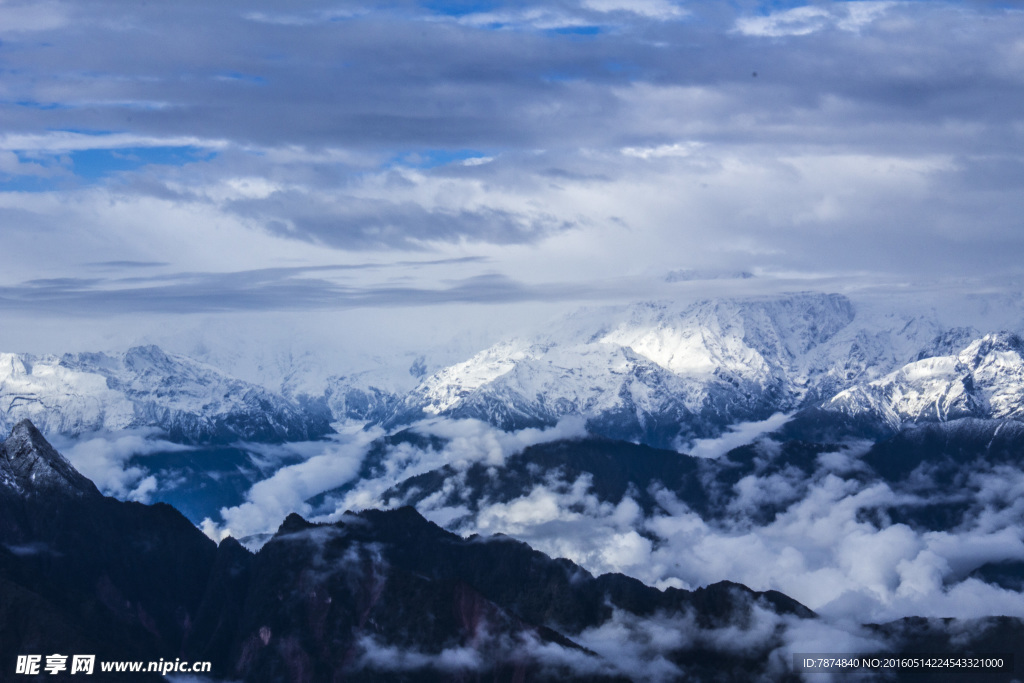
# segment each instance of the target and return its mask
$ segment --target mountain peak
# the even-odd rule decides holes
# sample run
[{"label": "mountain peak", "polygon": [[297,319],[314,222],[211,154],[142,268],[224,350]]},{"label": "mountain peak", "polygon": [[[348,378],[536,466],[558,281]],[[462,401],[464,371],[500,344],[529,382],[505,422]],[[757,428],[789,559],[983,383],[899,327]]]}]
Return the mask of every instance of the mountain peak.
[{"label": "mountain peak", "polygon": [[92,482],[77,471],[70,462],[54,449],[30,420],[26,419],[17,423],[12,429],[10,436],[0,446],[0,484],[26,494],[59,492],[79,496],[97,496],[101,495]]},{"label": "mountain peak", "polygon": [[277,534],[279,536],[302,532],[316,527],[316,525],[308,521],[293,511],[285,518],[279,527]]},{"label": "mountain peak", "polygon": [[1024,341],[1017,334],[1010,332],[1001,332],[992,334],[988,334],[972,342],[960,354],[961,359],[970,362],[975,365],[979,364],[983,359],[994,354],[1010,354],[1020,357],[1024,357]]}]

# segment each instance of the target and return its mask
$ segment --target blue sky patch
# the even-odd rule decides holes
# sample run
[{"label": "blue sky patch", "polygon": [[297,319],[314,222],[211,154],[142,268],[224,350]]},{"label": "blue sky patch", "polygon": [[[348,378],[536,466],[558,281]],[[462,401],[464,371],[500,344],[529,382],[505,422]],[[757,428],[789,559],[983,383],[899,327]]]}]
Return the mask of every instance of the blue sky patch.
[{"label": "blue sky patch", "polygon": [[587,37],[594,36],[601,34],[603,30],[600,26],[592,25],[581,25],[579,26],[568,26],[550,29],[547,31],[558,35],[579,36]]},{"label": "blue sky patch", "polygon": [[550,72],[541,75],[541,80],[546,83],[569,83],[579,81],[583,79],[583,75],[564,72]]},{"label": "blue sky patch", "polygon": [[96,149],[76,151],[70,154],[73,171],[77,177],[92,180],[99,179],[115,173],[134,170],[146,165],[166,165],[179,166],[198,161],[208,160],[214,157],[215,153],[196,146],[168,146],[164,147],[144,147],[109,149]]},{"label": "blue sky patch", "polygon": [[58,188],[66,184],[66,178],[61,178],[45,177],[26,175],[12,175],[0,173],[0,191],[5,192],[33,192],[33,193],[50,191]]},{"label": "blue sky patch", "polygon": [[467,149],[450,150],[442,149],[431,149],[405,153],[394,156],[389,164],[422,169],[430,169],[470,159],[489,156],[488,153],[479,150]]},{"label": "blue sky patch", "polygon": [[72,108],[68,105],[52,102],[41,102],[29,100],[23,100],[12,103],[19,107],[41,110],[48,110],[69,109]]},{"label": "blue sky patch", "polygon": [[157,146],[150,147],[108,148],[41,154],[16,151],[16,156],[21,163],[34,165],[37,170],[20,173],[0,173],[0,191],[13,192],[46,192],[97,181],[117,173],[135,170],[149,165],[178,166],[199,161],[207,161],[216,157],[216,152],[196,146]]},{"label": "blue sky patch", "polygon": [[434,13],[447,16],[460,17],[473,14],[492,11],[501,6],[500,2],[485,0],[449,0],[441,1],[434,0],[422,3],[424,7]]},{"label": "blue sky patch", "polygon": [[809,3],[805,0],[764,0],[757,5],[756,13],[763,16],[767,16],[776,13],[808,5]]}]

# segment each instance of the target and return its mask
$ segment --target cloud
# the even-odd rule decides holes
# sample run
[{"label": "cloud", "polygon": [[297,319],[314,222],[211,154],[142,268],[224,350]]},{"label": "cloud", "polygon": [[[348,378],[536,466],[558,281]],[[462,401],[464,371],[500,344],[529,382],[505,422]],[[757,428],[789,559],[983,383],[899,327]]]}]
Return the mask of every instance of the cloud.
[{"label": "cloud", "polygon": [[57,29],[64,27],[68,21],[67,14],[64,7],[58,2],[21,2],[8,0],[0,5],[0,23],[8,33],[32,33]]},{"label": "cloud", "polygon": [[38,542],[23,544],[3,544],[4,548],[16,556],[22,557],[26,556],[43,555],[59,555],[58,552],[47,544]]},{"label": "cloud", "polygon": [[[577,417],[569,417],[546,429],[529,428],[513,432],[505,432],[476,419],[456,420],[445,418],[435,418],[419,422],[413,427],[418,433],[441,438],[444,445],[439,449],[417,447],[405,442],[387,448],[387,454],[380,464],[382,471],[370,479],[364,479],[338,500],[331,501],[332,509],[325,512],[320,521],[333,521],[346,511],[400,505],[400,501],[385,500],[385,492],[405,479],[449,465],[461,471],[476,461],[495,467],[501,466],[506,458],[538,443],[579,437],[585,434],[584,421]],[[440,513],[447,518],[461,516],[462,512],[457,510]]]},{"label": "cloud", "polygon": [[832,16],[828,10],[821,7],[811,6],[803,6],[780,12],[771,14],[765,17],[748,17],[740,18],[737,22],[737,30],[748,35],[774,37],[790,35],[806,35],[820,30],[829,23]]},{"label": "cloud", "polygon": [[[803,619],[782,616],[752,600],[737,598],[749,612],[747,617],[726,625],[714,627],[701,626],[693,612],[673,613],[657,613],[639,616],[617,609],[613,610],[611,618],[601,625],[573,635],[574,639],[585,647],[598,653],[621,675],[653,681],[673,681],[687,678],[687,669],[674,662],[680,653],[699,651],[731,655],[735,661],[748,657],[760,663],[762,676],[778,678],[790,669],[792,659],[769,657],[773,650],[786,647],[779,637],[799,639]],[[791,628],[796,632],[791,637],[788,632]]]},{"label": "cloud", "polygon": [[471,462],[482,461],[489,465],[502,465],[507,457],[520,453],[529,446],[558,440],[580,438],[586,435],[585,420],[577,415],[560,420],[555,426],[541,429],[530,428],[509,432],[497,429],[482,421],[474,419],[456,420],[445,418],[436,418],[419,422],[412,428],[421,433],[440,437],[447,442],[439,455],[443,462],[450,463],[463,468]]},{"label": "cloud", "polygon": [[[306,501],[317,494],[348,482],[355,478],[368,445],[379,435],[379,431],[368,431],[339,437],[332,442],[311,442],[301,447],[308,457],[301,462],[278,469],[269,477],[254,484],[246,494],[244,504],[220,510],[221,524],[205,519],[201,525],[205,533],[215,539],[228,535],[241,539],[274,531],[288,514],[295,512],[308,517],[313,510]],[[285,448],[294,449],[296,445],[290,444]]]},{"label": "cloud", "polygon": [[[568,480],[560,471],[547,472],[522,494],[499,500],[481,498],[456,471],[434,494],[418,498],[417,508],[428,518],[461,534],[507,534],[548,554],[572,560],[594,573],[621,572],[660,587],[696,588],[728,578],[757,590],[778,590],[804,603],[850,633],[849,623],[883,622],[913,615],[972,618],[993,614],[1024,616],[1024,600],[1017,594],[974,577],[972,571],[988,563],[1024,559],[1024,526],[1020,525],[1022,475],[994,468],[965,473],[965,490],[955,498],[974,502],[960,525],[938,530],[889,520],[892,509],[912,512],[923,505],[941,505],[948,497],[927,491],[908,492],[873,478],[860,459],[868,446],[856,443],[819,456],[811,476],[795,467],[767,467],[779,455],[766,440],[758,467],[726,489],[709,488],[712,509],[721,513],[703,517],[664,489],[651,489],[659,506],[646,514],[628,491],[617,504],[598,499],[591,474]],[[364,496],[368,505],[383,499],[382,493],[403,478],[451,463],[486,462],[498,478],[507,452],[493,439],[483,439],[470,422],[458,425],[464,441],[445,457],[408,447],[388,458],[396,466],[379,483],[361,482],[349,500]],[[471,455],[461,456],[462,445]]]},{"label": "cloud", "polygon": [[41,153],[55,154],[91,150],[114,150],[128,148],[169,147],[195,147],[213,150],[222,149],[229,144],[224,140],[210,140],[189,136],[178,136],[165,138],[126,133],[89,134],[71,131],[51,131],[44,134],[26,133],[6,133],[0,137],[0,150],[10,150],[37,155]]},{"label": "cloud", "polygon": [[857,31],[883,15],[896,2],[880,2],[862,1],[833,3],[829,6],[812,5],[798,7],[757,17],[740,17],[736,23],[736,29],[746,35],[766,37],[801,36],[817,32],[828,27],[835,27],[847,31]]},{"label": "cloud", "polygon": [[242,16],[250,21],[288,26],[305,26],[319,23],[337,21],[356,17],[366,12],[357,10],[348,10],[340,8],[332,8],[328,9],[321,9],[304,14],[291,14],[279,12],[254,11]]},{"label": "cloud", "polygon": [[650,18],[665,20],[686,16],[689,12],[675,3],[668,0],[584,0],[583,7],[601,12],[627,12]]},{"label": "cloud", "polygon": [[535,301],[570,301],[599,298],[603,290],[558,283],[525,284],[495,273],[448,280],[443,287],[416,286],[404,283],[350,284],[337,272],[348,270],[345,266],[279,268],[229,272],[177,273],[116,279],[102,278],[49,278],[26,281],[13,286],[0,287],[0,310],[61,313],[75,316],[102,314],[112,315],[137,313],[190,314],[211,312],[341,310],[359,307],[393,307],[426,306],[453,303],[505,303]]},{"label": "cloud", "polygon": [[689,156],[697,149],[701,146],[701,143],[674,143],[652,147],[626,147],[621,150],[622,154],[643,159],[647,159],[667,157],[685,157]]},{"label": "cloud", "polygon": [[429,654],[377,643],[370,635],[359,639],[358,646],[362,651],[356,667],[380,671],[412,671],[429,668],[449,674],[456,674],[477,671],[484,667],[480,652],[473,648],[465,647],[449,648],[433,654]]},{"label": "cloud", "polygon": [[698,439],[688,444],[680,444],[677,449],[695,457],[708,458],[717,458],[735,448],[752,442],[763,435],[777,430],[790,420],[792,416],[777,413],[762,421],[744,422],[730,426],[724,435],[715,439]]},{"label": "cloud", "polygon": [[347,197],[311,197],[308,191],[274,192],[266,198],[238,200],[227,206],[228,210],[241,216],[261,221],[271,234],[292,239],[304,239],[336,247],[355,249],[387,247],[403,247],[417,249],[434,242],[481,241],[497,244],[533,243],[551,234],[573,228],[571,223],[543,213],[530,214],[492,207],[427,209],[418,203]]},{"label": "cloud", "polygon": [[49,166],[35,162],[29,161],[24,161],[15,152],[8,150],[0,150],[0,173],[7,174],[14,176],[28,176],[51,177],[68,171],[64,168]]},{"label": "cloud", "polygon": [[113,433],[92,433],[79,438],[73,438],[51,435],[54,445],[72,464],[76,469],[93,482],[102,493],[119,498],[147,502],[160,485],[157,477],[148,473],[144,467],[126,464],[133,458],[159,453],[189,451],[190,447],[155,438],[159,430],[147,429],[134,429]]},{"label": "cloud", "polygon": [[[370,637],[361,638],[359,667],[381,671],[411,671],[431,669],[451,674],[478,671],[502,663],[505,657],[518,664],[533,663],[549,674],[597,677],[621,676],[649,681],[675,681],[693,674],[676,661],[690,651],[709,652],[769,661],[765,675],[778,675],[789,671],[792,657],[772,657],[773,650],[807,647],[810,631],[800,619],[781,616],[754,601],[738,597],[737,601],[749,614],[738,623],[716,627],[700,626],[694,612],[658,613],[639,616],[614,607],[605,623],[568,636],[586,649],[568,648],[553,642],[542,642],[528,631],[509,637],[483,633],[475,639],[472,647],[452,647],[435,654],[383,644]],[[837,628],[825,627],[824,631],[837,638],[835,643],[854,642],[878,645],[866,637],[850,634]]]}]

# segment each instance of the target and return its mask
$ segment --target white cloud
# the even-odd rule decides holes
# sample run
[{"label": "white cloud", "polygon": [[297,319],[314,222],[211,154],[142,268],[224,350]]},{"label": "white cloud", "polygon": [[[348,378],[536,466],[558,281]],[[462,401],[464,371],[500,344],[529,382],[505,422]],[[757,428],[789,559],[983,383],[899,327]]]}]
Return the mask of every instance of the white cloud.
[{"label": "white cloud", "polygon": [[189,136],[158,137],[126,133],[89,134],[67,131],[53,131],[44,134],[6,133],[0,136],[0,150],[13,150],[25,152],[67,153],[76,151],[117,149],[145,147],[196,147],[210,149],[224,149],[229,143],[224,140],[212,140]]},{"label": "white cloud", "polygon": [[[336,503],[336,510],[322,519],[329,522],[348,510],[385,507],[401,504],[399,500],[386,500],[383,495],[390,488],[411,477],[448,465],[462,470],[474,463],[480,462],[496,467],[503,465],[506,458],[534,444],[585,436],[584,419],[574,416],[562,420],[555,426],[545,429],[528,428],[514,432],[505,432],[476,419],[459,420],[436,418],[419,422],[413,428],[420,433],[439,437],[446,440],[444,447],[437,451],[420,449],[404,443],[390,449],[384,464],[385,472],[376,478],[359,482],[357,486]],[[435,520],[450,520],[462,515],[460,511],[448,509],[439,513]]]},{"label": "white cloud", "polygon": [[[679,651],[700,650],[757,658],[774,650],[780,634],[799,642],[805,636],[800,631],[803,620],[782,616],[750,599],[745,608],[749,610],[749,618],[716,628],[701,627],[692,612],[666,614],[660,612],[642,617],[617,609],[613,610],[611,619],[598,626],[573,635],[574,640],[598,654],[613,665],[619,674],[648,681],[671,681],[687,679],[686,672],[671,661],[670,657]],[[769,657],[764,676],[777,677],[791,669],[791,656],[783,659]],[[824,626],[833,634],[846,632]],[[788,642],[779,649],[788,648]]]},{"label": "white cloud", "polygon": [[737,29],[743,34],[756,36],[777,37],[791,35],[806,35],[820,30],[829,24],[832,15],[827,9],[817,6],[803,6],[760,17],[743,17],[737,20]]},{"label": "white cloud", "polygon": [[[480,463],[498,477],[507,458],[533,444],[583,435],[582,423],[570,420],[549,429],[504,433],[476,420],[431,419],[416,426],[416,431],[445,440],[444,447],[421,449],[405,443],[390,448],[381,464],[385,471],[375,479],[359,482],[319,520],[331,522],[347,510],[403,504],[401,500],[387,500],[384,492],[410,477],[448,465],[455,469],[442,488],[417,504],[423,516],[462,534],[508,534],[552,556],[568,558],[595,573],[622,572],[659,587],[695,588],[728,578],[757,590],[779,590],[834,620],[885,621],[911,615],[978,617],[993,611],[1024,617],[1024,601],[998,587],[965,577],[984,563],[1024,559],[1023,527],[1019,524],[1024,476],[1003,470],[973,473],[968,483],[981,507],[958,528],[934,532],[888,522],[873,511],[902,506],[909,510],[923,501],[863,477],[863,442],[818,456],[816,472],[810,478],[793,468],[742,477],[731,490],[725,518],[704,520],[666,489],[653,492],[661,507],[647,516],[629,493],[617,505],[597,499],[589,474],[566,482],[554,471],[519,497],[502,501],[480,500],[478,513],[460,493],[468,465]],[[221,512],[227,525],[237,536],[271,531],[288,512],[312,513],[305,499],[353,478],[367,445],[362,440],[330,454],[317,455],[254,486],[243,505]],[[757,425],[745,425],[730,436],[756,437],[766,425],[784,422],[782,415]],[[782,510],[772,520],[755,522],[766,508]],[[769,440],[761,445],[767,462],[778,455]],[[223,531],[212,525],[208,531],[216,536]]]},{"label": "white cloud", "polygon": [[602,12],[614,12],[619,11],[632,13],[646,17],[664,20],[687,16],[689,12],[675,3],[668,0],[584,0],[583,7]]},{"label": "white cloud", "polygon": [[440,437],[449,441],[440,454],[444,462],[464,467],[473,462],[481,461],[491,465],[502,465],[507,457],[520,453],[529,446],[559,440],[586,437],[585,419],[578,416],[570,416],[559,421],[555,426],[541,429],[531,428],[508,432],[495,428],[484,422],[475,419],[455,420],[444,418],[433,419],[419,422],[414,427],[415,431]]},{"label": "white cloud", "polygon": [[[1014,484],[978,476],[975,488],[991,481],[1000,494],[982,492],[977,499],[988,502],[984,513],[968,520],[961,528],[939,531],[916,530],[905,524],[875,523],[869,511],[921,504],[914,496],[898,493],[883,483],[864,483],[858,458],[865,446],[859,443],[818,457],[818,471],[810,479],[794,468],[777,473],[744,476],[735,486],[727,517],[715,522],[703,519],[666,490],[655,492],[662,509],[647,517],[628,494],[617,506],[596,499],[589,475],[563,482],[553,473],[522,496],[506,501],[481,501],[475,517],[464,505],[445,507],[440,503],[464,485],[452,477],[444,493],[424,499],[418,506],[423,515],[465,535],[473,533],[511,535],[552,556],[565,557],[595,573],[622,572],[659,587],[695,588],[728,578],[757,590],[779,590],[834,620],[885,621],[913,615],[977,617],[995,613],[1024,616],[1024,600],[998,587],[964,577],[986,562],[1024,559],[1024,529],[1019,521]],[[754,515],[772,506],[783,510],[768,523],[754,523]]]},{"label": "white cloud", "polygon": [[663,615],[642,619],[620,610],[615,610],[610,620],[599,626],[575,635],[575,639],[585,647],[599,653],[615,665],[618,670],[648,681],[669,681],[680,680],[683,672],[665,656],[670,650],[682,646],[693,631],[692,623],[683,616],[676,618],[667,617]]},{"label": "white cloud", "polygon": [[837,20],[837,26],[843,30],[852,31],[857,31],[885,15],[890,8],[894,7],[898,3],[889,1],[879,1],[863,0],[856,2],[844,2],[842,9],[846,13]]},{"label": "white cloud", "polygon": [[803,6],[769,14],[765,16],[750,16],[738,18],[735,29],[746,35],[769,37],[798,36],[812,34],[831,25],[845,31],[856,32],[883,16],[896,2],[862,2],[839,2],[827,7],[812,5]]},{"label": "white cloud", "polygon": [[254,22],[280,25],[285,26],[307,26],[352,18],[367,13],[361,10],[351,10],[339,8],[333,8],[329,10],[324,10],[302,14],[291,14],[276,12],[267,12],[257,11],[246,13],[243,18]]},{"label": "white cloud", "polygon": [[471,13],[457,18],[458,23],[469,26],[489,28],[547,30],[568,29],[589,25],[584,18],[556,9],[534,7],[530,8],[501,11]]},{"label": "white cloud", "polygon": [[58,166],[49,166],[30,161],[24,161],[19,158],[15,152],[8,150],[0,150],[0,173],[14,175],[48,177],[63,173],[67,174],[68,172],[66,168]]},{"label": "white cloud", "polygon": [[229,535],[240,538],[274,531],[288,514],[295,512],[308,517],[312,510],[306,501],[317,494],[349,482],[356,476],[368,445],[382,433],[378,430],[355,433],[329,442],[309,442],[303,450],[319,452],[300,463],[280,468],[270,477],[254,484],[246,494],[246,502],[232,508],[224,508],[219,512],[224,524],[218,525],[205,519],[201,527],[212,539]]},{"label": "white cloud", "polygon": [[626,147],[621,149],[622,155],[646,159],[672,157],[689,157],[698,149],[703,145],[698,142],[687,142],[685,143],[677,143],[662,145],[654,147]]},{"label": "white cloud", "polygon": [[[186,170],[145,166],[105,178],[71,178],[98,190],[85,195],[52,181],[49,192],[0,191],[6,234],[0,265],[8,284],[37,277],[89,278],[89,262],[162,259],[187,272],[348,260],[350,249],[373,249],[384,256],[430,248],[444,255],[488,258],[477,270],[532,283],[572,283],[578,291],[616,296],[643,275],[686,267],[778,273],[884,272],[902,277],[964,270],[979,276],[1016,266],[1019,159],[1001,143],[1015,126],[1013,63],[1021,57],[1019,15],[984,4],[828,2],[736,21],[735,9],[662,0],[588,0],[558,5],[498,3],[491,12],[429,18],[446,24],[425,31],[423,8],[362,6],[293,12],[264,5],[218,14],[202,36],[189,31],[197,6],[177,2],[169,13],[136,2],[116,21],[83,13],[62,24],[73,4],[5,2],[0,7],[22,63],[5,78],[5,126],[0,151],[54,156],[83,150],[186,145],[217,152]],[[394,160],[434,150],[480,149],[481,156],[436,168],[409,169]],[[823,60],[814,41],[773,41],[769,64],[760,35],[803,33],[828,26],[843,32]],[[959,160],[954,168],[884,173],[891,161],[939,157]],[[608,25],[608,41],[520,30],[589,26]],[[9,173],[42,175],[41,159],[3,153],[0,164]],[[358,245],[348,239],[368,219],[396,206],[406,208],[375,224]],[[524,232],[528,243],[509,245],[507,238],[520,222],[558,228]],[[688,9],[702,21],[672,21],[653,28],[636,17],[675,18]],[[341,43],[352,53],[351,62],[322,58]],[[111,134],[76,133],[85,108],[93,129]],[[60,248],[32,246],[45,228]],[[851,157],[873,161],[857,173],[843,159]],[[42,42],[18,27],[53,31]],[[189,112],[189,133],[182,131],[178,111]],[[262,50],[296,57],[267,61]],[[462,227],[450,228],[462,212],[472,215]],[[466,312],[460,325],[470,329],[476,312]],[[146,300],[159,314],[165,299]],[[356,199],[371,208],[352,215]],[[420,285],[440,286],[443,274]],[[434,229],[422,229],[434,211]]]},{"label": "white cloud", "polygon": [[780,413],[776,413],[762,421],[743,422],[730,426],[722,436],[714,439],[699,439],[687,444],[679,444],[677,450],[696,457],[707,458],[717,458],[740,446],[751,443],[761,436],[779,429],[789,421],[792,416]]},{"label": "white cloud", "polygon": [[94,482],[102,493],[119,498],[147,502],[158,487],[158,480],[140,466],[127,466],[127,461],[137,456],[145,456],[162,452],[178,452],[192,450],[187,446],[155,438],[156,429],[139,429],[113,433],[92,433],[76,439],[52,436],[56,448],[63,453],[77,470]]},{"label": "white cloud", "polygon": [[[824,619],[810,620],[791,618],[785,618],[784,644],[775,654],[780,655],[787,668],[792,666],[793,654],[883,653],[889,651],[891,644],[881,637],[868,631],[855,621],[845,620],[828,621]],[[814,680],[830,681],[835,679],[826,674],[816,674]],[[844,673],[838,680],[847,680]]]},{"label": "white cloud", "polygon": [[[229,534],[238,538],[273,532],[288,513],[295,512],[308,517],[316,512],[306,501],[312,497],[354,480],[370,443],[383,434],[380,429],[351,432],[340,435],[332,443],[318,442],[285,446],[292,449],[300,448],[306,458],[303,462],[278,469],[268,478],[254,484],[246,494],[246,502],[220,511],[222,524],[207,519],[203,524],[204,531],[214,539]],[[447,465],[464,468],[476,461],[499,467],[505,458],[537,443],[585,435],[582,418],[568,418],[547,429],[526,429],[515,432],[504,432],[478,420],[454,420],[439,418],[418,423],[415,430],[447,440],[445,446],[439,451],[419,449],[404,443],[390,449],[384,462],[385,472],[375,479],[360,482],[339,501],[335,502],[335,511],[321,519],[333,521],[349,510],[385,507],[390,503],[382,497],[386,490],[409,477]],[[277,451],[282,447],[248,444],[256,453],[265,448]]]},{"label": "white cloud", "polygon": [[394,671],[412,671],[429,668],[452,674],[477,671],[485,665],[478,650],[468,647],[449,648],[435,654],[430,654],[378,643],[371,637],[367,636],[359,639],[358,646],[363,651],[356,666],[373,670]]}]

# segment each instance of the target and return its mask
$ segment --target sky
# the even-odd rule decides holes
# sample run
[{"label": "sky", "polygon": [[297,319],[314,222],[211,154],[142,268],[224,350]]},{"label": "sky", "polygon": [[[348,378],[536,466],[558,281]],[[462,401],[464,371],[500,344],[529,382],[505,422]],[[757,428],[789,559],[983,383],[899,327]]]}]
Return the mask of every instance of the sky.
[{"label": "sky", "polygon": [[122,348],[142,340],[197,346],[222,333],[374,349],[438,341],[477,327],[498,333],[553,312],[595,302],[700,294],[705,283],[747,272],[747,290],[894,288],[1021,291],[1024,244],[1024,2],[802,2],[631,0],[304,2],[0,1],[0,350],[41,352]]}]

